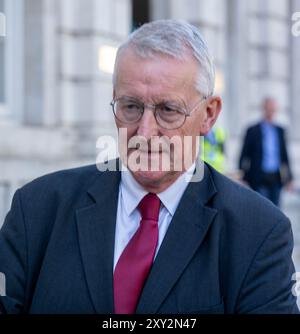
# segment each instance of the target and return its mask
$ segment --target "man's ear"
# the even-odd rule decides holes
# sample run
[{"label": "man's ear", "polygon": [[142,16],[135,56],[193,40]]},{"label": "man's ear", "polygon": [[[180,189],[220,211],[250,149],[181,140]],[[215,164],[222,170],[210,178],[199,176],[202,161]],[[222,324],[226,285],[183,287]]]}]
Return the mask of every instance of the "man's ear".
[{"label": "man's ear", "polygon": [[220,97],[218,96],[213,96],[209,98],[206,107],[205,113],[205,117],[201,125],[201,135],[205,135],[208,133],[215,123],[221,111],[222,107],[222,101]]}]

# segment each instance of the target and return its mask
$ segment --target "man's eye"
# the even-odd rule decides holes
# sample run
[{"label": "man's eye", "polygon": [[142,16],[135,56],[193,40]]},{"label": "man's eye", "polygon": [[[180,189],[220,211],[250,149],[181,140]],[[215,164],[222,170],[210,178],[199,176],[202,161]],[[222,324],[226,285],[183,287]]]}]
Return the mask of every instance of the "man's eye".
[{"label": "man's eye", "polygon": [[174,113],[179,112],[180,109],[177,106],[165,105],[163,107],[162,105],[162,110],[166,113]]},{"label": "man's eye", "polygon": [[127,103],[129,104],[125,104],[123,107],[124,109],[129,110],[135,110],[140,109],[140,106],[138,104],[132,103]]}]

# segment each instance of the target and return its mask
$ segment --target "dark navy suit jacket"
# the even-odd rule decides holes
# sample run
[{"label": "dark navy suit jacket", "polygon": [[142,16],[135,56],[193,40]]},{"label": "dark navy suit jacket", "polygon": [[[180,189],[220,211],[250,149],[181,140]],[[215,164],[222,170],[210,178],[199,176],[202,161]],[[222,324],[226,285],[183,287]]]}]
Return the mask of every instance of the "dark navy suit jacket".
[{"label": "dark navy suit jacket", "polygon": [[[295,298],[292,293],[294,268],[291,258],[293,244],[290,221],[271,203],[255,193],[231,181],[206,165],[203,181],[189,184],[179,204],[144,287],[137,308],[138,313],[298,313]],[[113,272],[114,240],[120,176],[120,172],[99,172],[94,165],[76,169],[58,172],[38,179],[26,185],[15,193],[11,209],[0,232],[0,271],[6,275],[6,296],[0,297],[2,312],[13,313],[54,313],[58,314],[79,313],[113,313]]]},{"label": "dark navy suit jacket", "polygon": [[[261,122],[251,127],[247,130],[242,149],[239,165],[240,169],[244,171],[244,175],[243,179],[248,182],[252,189],[257,189],[261,184],[262,177],[263,145],[263,139],[262,135]],[[292,180],[292,175],[290,167],[289,162],[285,138],[284,129],[278,126],[275,126],[278,134],[280,158],[280,172],[281,178],[280,182],[282,186]]]}]

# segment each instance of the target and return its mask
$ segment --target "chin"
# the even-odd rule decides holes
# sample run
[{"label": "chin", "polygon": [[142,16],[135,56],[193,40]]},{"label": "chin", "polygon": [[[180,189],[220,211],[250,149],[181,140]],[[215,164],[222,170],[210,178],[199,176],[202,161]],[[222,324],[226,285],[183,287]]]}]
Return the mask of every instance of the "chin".
[{"label": "chin", "polygon": [[154,193],[159,192],[165,189],[168,185],[172,183],[172,180],[177,179],[176,174],[178,174],[178,172],[174,172],[170,171],[169,172],[163,171],[132,171],[132,173],[136,181],[145,189],[149,191]]},{"label": "chin", "polygon": [[133,171],[132,173],[137,180],[142,180],[148,183],[152,183],[150,182],[156,183],[168,177],[172,172],[160,171]]}]

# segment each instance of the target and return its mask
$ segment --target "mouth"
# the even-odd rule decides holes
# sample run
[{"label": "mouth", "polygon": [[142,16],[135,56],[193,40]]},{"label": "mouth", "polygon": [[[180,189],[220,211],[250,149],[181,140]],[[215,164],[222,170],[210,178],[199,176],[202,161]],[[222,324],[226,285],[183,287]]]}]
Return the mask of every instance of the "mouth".
[{"label": "mouth", "polygon": [[166,155],[170,156],[170,152],[162,149],[157,150],[153,150],[149,149],[147,150],[139,148],[131,148],[130,150],[129,148],[128,154],[135,152],[135,154],[139,154],[144,156],[148,155],[147,156],[151,157],[151,156]]},{"label": "mouth", "polygon": [[147,150],[149,151],[145,150],[136,150],[139,152],[143,154],[149,154],[147,155],[156,154],[160,154],[164,152],[160,150],[161,151],[157,151]]}]

